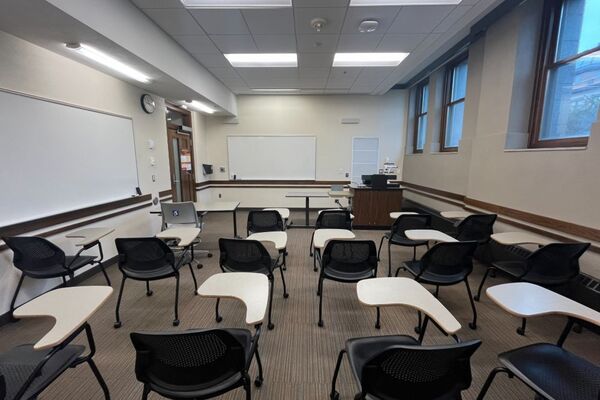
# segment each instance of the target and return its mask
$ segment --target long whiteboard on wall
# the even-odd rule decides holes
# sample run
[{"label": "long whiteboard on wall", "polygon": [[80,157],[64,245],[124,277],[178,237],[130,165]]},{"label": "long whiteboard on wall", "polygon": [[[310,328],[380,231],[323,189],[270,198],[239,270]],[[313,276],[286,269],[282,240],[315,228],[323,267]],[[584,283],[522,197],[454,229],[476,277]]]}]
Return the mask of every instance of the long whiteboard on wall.
[{"label": "long whiteboard on wall", "polygon": [[0,90],[0,227],[125,198],[135,194],[135,188],[139,186],[138,179],[132,119],[90,110],[16,93]]},{"label": "long whiteboard on wall", "polygon": [[227,140],[228,144],[229,176],[236,175],[236,179],[248,180],[252,179],[261,180],[314,180],[316,176],[316,136],[229,136]]}]

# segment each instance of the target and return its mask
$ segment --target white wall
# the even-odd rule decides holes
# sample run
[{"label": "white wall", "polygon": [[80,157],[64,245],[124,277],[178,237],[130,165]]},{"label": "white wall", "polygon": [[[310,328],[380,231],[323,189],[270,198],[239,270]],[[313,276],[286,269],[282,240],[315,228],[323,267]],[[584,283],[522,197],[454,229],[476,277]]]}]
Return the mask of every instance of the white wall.
[{"label": "white wall", "polygon": [[[440,122],[439,103],[431,96],[427,145],[423,154],[406,155],[404,163],[404,181],[463,195],[470,198],[597,229],[600,229],[600,187],[597,183],[600,164],[600,121],[594,125],[587,149],[513,149],[524,146],[527,136],[537,44],[541,19],[542,1],[531,0],[516,8],[487,30],[486,36],[469,48],[469,72],[463,138],[458,153],[436,153],[439,146],[435,141]],[[600,278],[600,255],[588,251],[582,260],[582,270]],[[453,209],[450,205],[407,192],[407,197],[438,209]],[[432,76],[433,89],[442,84],[441,71]],[[498,224],[496,230],[515,230],[515,227]]]},{"label": "white wall", "polygon": [[[170,188],[170,184],[164,108],[164,100],[156,95],[157,111],[151,115],[144,113],[140,107],[139,99],[143,92],[138,88],[0,31],[0,87],[89,108],[124,115],[132,118],[135,138],[140,186],[143,193],[152,193],[154,197],[162,190]],[[159,217],[149,215],[148,208],[99,222],[95,226],[115,227],[115,233],[103,240],[106,259],[116,255],[114,244],[114,237],[151,235],[159,229]],[[12,252],[4,251],[0,253],[0,314],[6,313],[20,274],[11,264]],[[18,304],[58,284],[61,280],[49,281],[35,281],[27,279],[19,297]],[[64,237],[66,232],[49,238],[68,253],[74,254],[77,250],[74,246],[73,241]],[[0,168],[14,168],[15,179],[19,179],[18,170],[14,166],[2,165],[0,159]],[[148,138],[155,141],[155,150],[148,149]],[[155,157],[156,166],[150,166],[149,157]],[[40,165],[40,168],[52,168],[52,165]],[[18,134],[18,132],[3,132],[0,134]],[[112,160],[98,160],[98,163],[109,162]],[[94,157],[94,151],[90,148],[90,157]],[[47,228],[41,231],[46,231],[53,228]],[[86,129],[82,129],[83,136]]]},{"label": "white wall", "polygon": [[[392,91],[385,96],[344,95],[340,96],[307,96],[300,95],[286,96],[238,96],[238,124],[225,123],[225,118],[206,117],[206,129],[205,134],[206,152],[203,156],[206,163],[214,165],[214,174],[210,180],[228,180],[227,135],[313,135],[317,137],[316,174],[316,181],[349,181],[345,174],[351,172],[352,150],[352,138],[358,136],[376,136],[380,138],[380,156],[381,164],[387,157],[402,167],[403,149],[405,138],[405,91]],[[211,198],[218,199],[218,193],[225,200],[240,200],[242,207],[260,207],[273,206],[304,207],[304,199],[285,199],[285,193],[295,189],[283,188],[274,189],[252,188],[213,188],[199,192],[211,192]],[[329,199],[321,200],[315,199],[310,203],[316,207],[332,206],[333,202]],[[350,125],[342,125],[340,121],[343,117],[360,118],[360,124]],[[226,168],[225,173],[218,172],[221,166]],[[401,167],[398,176],[402,174]]]}]

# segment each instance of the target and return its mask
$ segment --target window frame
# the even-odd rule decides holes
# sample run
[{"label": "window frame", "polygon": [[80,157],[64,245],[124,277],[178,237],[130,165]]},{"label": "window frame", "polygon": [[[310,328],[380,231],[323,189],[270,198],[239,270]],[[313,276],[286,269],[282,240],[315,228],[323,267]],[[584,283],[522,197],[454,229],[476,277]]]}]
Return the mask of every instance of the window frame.
[{"label": "window frame", "polygon": [[551,71],[594,52],[600,51],[600,46],[585,51],[554,62],[557,53],[562,10],[565,0],[547,0],[544,5],[538,48],[534,86],[529,126],[529,135],[528,148],[581,147],[587,146],[590,137],[552,139],[540,140],[545,98],[547,89],[548,77]]},{"label": "window frame", "polygon": [[[466,88],[465,91],[465,97],[452,101],[451,100],[453,77],[453,71],[456,66],[468,60],[468,52],[466,52],[461,54],[446,64],[444,75],[443,96],[443,101],[441,113],[440,138],[440,152],[458,152],[458,146],[454,147],[446,147],[445,143],[446,135],[446,129],[447,115],[449,107],[459,103],[464,103],[466,99]],[[468,84],[468,71],[467,73],[467,86]]]},{"label": "window frame", "polygon": [[[413,154],[423,154],[424,149],[417,149],[418,141],[419,123],[419,119],[424,116],[427,116],[429,107],[427,105],[427,111],[422,114],[423,89],[427,86],[429,86],[429,80],[430,79],[426,78],[415,86],[416,93],[415,100],[414,120],[413,131]],[[428,120],[429,123],[429,117]]]}]

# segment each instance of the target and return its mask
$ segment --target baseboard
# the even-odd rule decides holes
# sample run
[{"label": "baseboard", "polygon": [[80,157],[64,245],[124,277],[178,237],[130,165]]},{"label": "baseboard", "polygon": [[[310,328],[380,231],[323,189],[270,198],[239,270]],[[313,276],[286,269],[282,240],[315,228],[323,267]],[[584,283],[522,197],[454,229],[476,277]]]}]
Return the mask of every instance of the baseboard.
[{"label": "baseboard", "polygon": [[[78,285],[83,282],[95,275],[102,272],[100,266],[96,264],[91,268],[84,272],[76,276],[71,280],[69,280],[69,286],[73,286]],[[0,327],[11,322],[11,314],[9,310],[0,316]],[[118,255],[103,261],[106,270],[107,270],[118,262]],[[53,290],[64,286],[64,284],[61,284],[49,290]],[[40,295],[36,296],[37,297],[43,294],[42,292]],[[30,301],[34,299],[28,300]]]}]

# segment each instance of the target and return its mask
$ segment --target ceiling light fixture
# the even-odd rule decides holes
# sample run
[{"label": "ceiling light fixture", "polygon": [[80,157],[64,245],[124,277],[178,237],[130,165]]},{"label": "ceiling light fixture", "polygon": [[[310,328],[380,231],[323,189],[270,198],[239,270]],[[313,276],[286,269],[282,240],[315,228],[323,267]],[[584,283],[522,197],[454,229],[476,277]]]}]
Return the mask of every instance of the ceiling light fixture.
[{"label": "ceiling light fixture", "polygon": [[351,0],[349,5],[352,6],[408,6],[431,5],[455,5],[459,4],[463,0]]},{"label": "ceiling light fixture", "polygon": [[410,53],[336,53],[334,57],[333,67],[391,67],[399,65],[408,55]]},{"label": "ceiling light fixture", "polygon": [[186,99],[185,103],[187,104],[183,104],[182,107],[188,109],[192,109],[192,110],[206,113],[211,114],[216,113],[214,112],[218,111],[201,102],[196,100],[188,101]]},{"label": "ceiling light fixture", "polygon": [[318,33],[319,33],[325,28],[327,24],[327,19],[318,17],[311,20],[310,24],[313,29]]},{"label": "ceiling light fixture", "polygon": [[260,67],[297,67],[297,53],[250,53],[248,54],[223,54],[225,56],[233,67],[245,68]]},{"label": "ceiling light fixture", "polygon": [[252,89],[252,91],[258,92],[271,93],[288,93],[299,92],[300,90],[301,89],[293,88],[288,89],[284,88],[260,88],[256,89]]},{"label": "ceiling light fixture", "polygon": [[143,83],[149,83],[150,79],[149,77],[135,69],[108,55],[100,51],[89,45],[77,43],[67,43],[66,47],[77,52],[82,55],[96,62],[120,73],[128,77]]},{"label": "ceiling light fixture", "polygon": [[180,0],[183,5],[187,8],[198,9],[256,9],[292,7],[292,0]]}]

